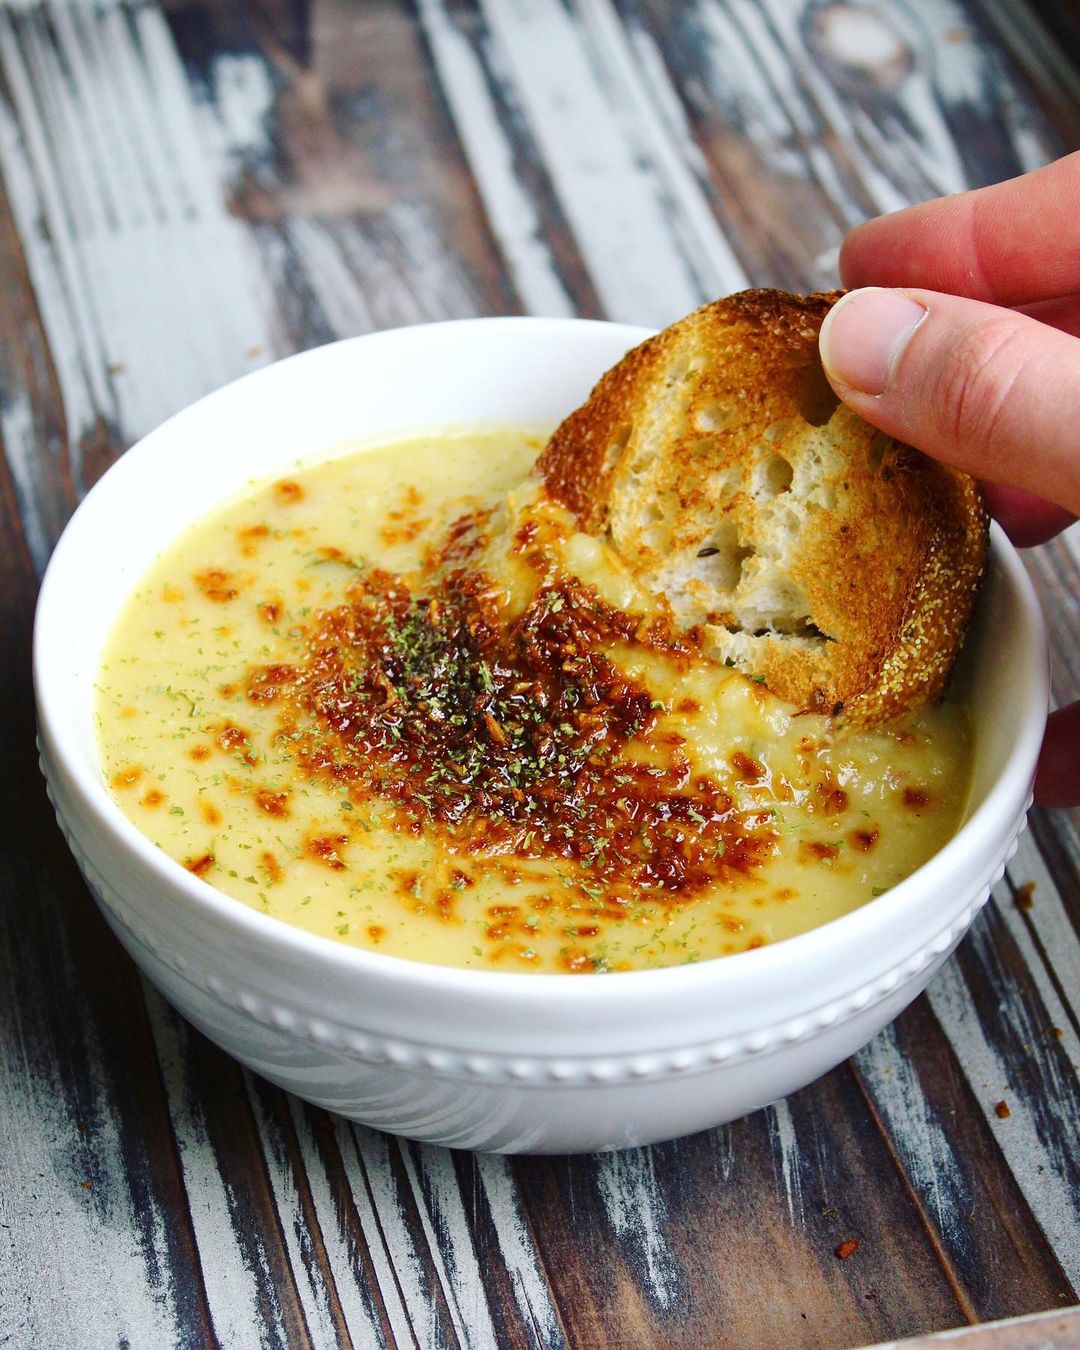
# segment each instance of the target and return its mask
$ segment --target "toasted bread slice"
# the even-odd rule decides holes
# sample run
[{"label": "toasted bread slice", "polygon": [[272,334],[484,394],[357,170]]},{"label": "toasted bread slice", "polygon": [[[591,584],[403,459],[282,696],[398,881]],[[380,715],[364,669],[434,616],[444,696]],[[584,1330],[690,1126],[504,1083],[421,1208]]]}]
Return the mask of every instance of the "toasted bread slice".
[{"label": "toasted bread slice", "polygon": [[559,426],[537,464],[549,493],[571,510],[585,532],[605,536],[639,583],[666,598],[678,626],[703,626],[712,655],[754,676],[799,709],[838,714],[869,725],[939,696],[946,684],[974,605],[987,551],[987,519],[975,481],[878,432],[839,402],[824,377],[816,346],[820,323],[840,292],[802,297],[756,289],[707,305],[633,350],[600,380],[589,399]]}]

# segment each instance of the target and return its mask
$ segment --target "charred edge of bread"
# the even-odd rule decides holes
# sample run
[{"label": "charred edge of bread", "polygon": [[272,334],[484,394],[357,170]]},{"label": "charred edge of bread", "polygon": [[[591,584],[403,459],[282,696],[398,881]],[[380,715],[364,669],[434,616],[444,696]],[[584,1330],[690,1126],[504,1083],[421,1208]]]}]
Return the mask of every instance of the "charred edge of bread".
[{"label": "charred edge of bread", "polygon": [[945,687],[973,609],[987,554],[988,521],[975,481],[872,428],[838,401],[821,369],[816,342],[822,319],[842,292],[804,296],[754,289],[705,306],[631,351],[601,378],[588,400],[558,427],[537,463],[548,492],[574,514],[582,530],[606,539],[640,584],[665,599],[679,627],[701,627],[713,656],[763,680],[776,695],[799,707],[872,725],[939,696]]}]

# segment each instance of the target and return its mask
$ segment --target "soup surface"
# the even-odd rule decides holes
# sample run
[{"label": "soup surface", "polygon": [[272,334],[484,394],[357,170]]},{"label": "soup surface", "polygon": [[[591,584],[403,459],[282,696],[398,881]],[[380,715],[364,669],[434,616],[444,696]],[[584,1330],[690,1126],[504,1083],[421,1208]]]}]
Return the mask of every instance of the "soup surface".
[{"label": "soup surface", "polygon": [[971,754],[964,709],[948,701],[871,731],[835,728],[823,717],[796,713],[755,680],[706,657],[694,634],[672,631],[661,603],[638,589],[603,542],[581,534],[527,475],[544,438],[518,429],[439,435],[354,451],[253,489],[192,529],[161,554],[125,610],[105,653],[96,704],[104,770],[115,798],[143,833],[205,882],[284,921],[341,941],[421,961],[518,972],[603,972],[671,965],[734,953],[808,930],[868,902],[926,861],[955,831],[965,802]]}]

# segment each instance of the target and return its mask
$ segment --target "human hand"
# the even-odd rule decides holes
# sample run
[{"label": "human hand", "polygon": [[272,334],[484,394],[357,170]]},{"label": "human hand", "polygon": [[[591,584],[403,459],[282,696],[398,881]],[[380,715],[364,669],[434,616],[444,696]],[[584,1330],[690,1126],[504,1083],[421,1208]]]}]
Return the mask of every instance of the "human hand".
[{"label": "human hand", "polygon": [[[1080,515],[1080,156],[1078,152],[1039,170],[998,185],[914,206],[866,223],[847,236],[840,255],[841,280],[852,290],[826,317],[820,341],[823,364],[836,393],[867,421],[938,459],[972,474],[984,484],[989,508],[1018,546],[1031,546],[1051,537]],[[1080,702],[1052,713],[1036,775],[1036,800],[1050,806],[1080,805]]]}]

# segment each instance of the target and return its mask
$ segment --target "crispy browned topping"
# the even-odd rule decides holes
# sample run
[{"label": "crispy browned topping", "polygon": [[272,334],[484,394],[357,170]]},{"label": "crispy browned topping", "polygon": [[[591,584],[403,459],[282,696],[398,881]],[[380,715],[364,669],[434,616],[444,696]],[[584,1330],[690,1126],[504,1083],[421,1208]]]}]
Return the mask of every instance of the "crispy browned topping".
[{"label": "crispy browned topping", "polygon": [[208,568],[196,574],[194,579],[199,588],[208,599],[218,603],[226,603],[236,598],[239,590],[231,574],[221,568]]},{"label": "crispy browned topping", "polygon": [[756,782],[766,777],[766,770],[761,763],[741,750],[737,750],[732,756],[731,763],[739,778],[747,782]]},{"label": "crispy browned topping", "polygon": [[799,847],[799,856],[802,861],[818,861],[831,862],[836,860],[840,852],[841,846],[840,841],[801,841]]},{"label": "crispy browned topping", "polygon": [[346,865],[341,856],[341,852],[349,841],[347,834],[339,834],[332,836],[323,836],[311,838],[306,841],[305,850],[309,856],[336,871],[344,870]]},{"label": "crispy browned topping", "polygon": [[249,733],[234,724],[226,722],[219,730],[216,738],[219,748],[225,752],[239,757],[245,764],[252,766],[257,762]]},{"label": "crispy browned topping", "polygon": [[[662,651],[678,664],[695,658],[695,638],[675,636],[667,625],[606,606],[592,589],[565,575],[543,576],[531,603],[519,617],[506,624],[486,576],[461,568],[420,596],[388,573],[370,569],[352,583],[346,603],[311,617],[297,663],[254,668],[247,677],[248,698],[278,708],[278,739],[304,773],[344,793],[350,806],[373,798],[387,805],[386,824],[414,833],[422,829],[444,836],[457,852],[564,860],[587,870],[597,889],[679,896],[751,870],[773,849],[776,836],[771,811],[740,810],[724,787],[692,772],[677,735],[655,735],[657,708],[646,688],[623,675],[607,653],[617,645]],[[312,840],[307,850],[332,866],[341,865],[341,841]]]},{"label": "crispy browned topping", "polygon": [[256,555],[258,543],[267,538],[270,532],[268,527],[264,522],[250,526],[241,528],[238,532],[238,541],[241,553],[248,558]]},{"label": "crispy browned topping", "polygon": [[277,884],[283,879],[283,869],[275,856],[269,849],[261,852],[261,865],[270,883]]},{"label": "crispy browned topping", "polygon": [[254,793],[254,798],[258,807],[266,814],[277,817],[283,817],[288,814],[289,806],[289,794],[285,791],[277,791],[267,788],[257,788]]}]

